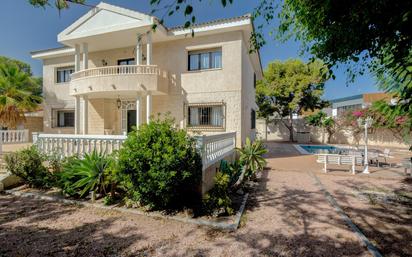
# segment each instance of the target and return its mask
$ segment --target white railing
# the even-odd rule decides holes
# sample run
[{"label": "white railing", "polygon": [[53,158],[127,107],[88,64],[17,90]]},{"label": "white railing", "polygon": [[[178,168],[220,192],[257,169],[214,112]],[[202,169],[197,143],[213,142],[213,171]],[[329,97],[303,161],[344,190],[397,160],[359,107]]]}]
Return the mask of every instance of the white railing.
[{"label": "white railing", "polygon": [[29,134],[29,130],[25,129],[23,130],[0,130],[0,153],[1,155],[3,151],[2,146],[4,144],[13,144],[24,143],[28,142]]},{"label": "white railing", "polygon": [[144,74],[151,74],[155,75],[159,74],[159,68],[155,65],[121,65],[117,66],[108,66],[88,69],[76,72],[71,75],[71,80],[90,77],[106,76],[113,75],[121,75]]},{"label": "white railing", "polygon": [[122,144],[128,136],[120,135],[83,135],[61,134],[39,134],[33,133],[33,143],[38,147],[39,151],[48,155],[52,154],[56,154],[60,156],[65,157],[76,155],[82,156],[86,153],[90,153],[94,150],[108,154],[109,154],[116,150],[119,150]]},{"label": "white railing", "polygon": [[203,170],[205,170],[213,164],[234,153],[236,145],[236,132],[227,133],[212,135],[197,136],[197,147],[201,151]]},{"label": "white railing", "polygon": [[28,142],[29,130],[25,129],[21,130],[0,130],[0,139],[3,144],[23,143]]},{"label": "white railing", "polygon": [[[82,155],[86,153],[90,153],[94,150],[108,154],[120,149],[123,142],[126,140],[127,136],[123,135],[84,135],[62,134],[41,134],[33,133],[33,142],[41,152],[48,155],[55,154],[65,157],[75,155]],[[227,133],[212,135],[196,136],[197,143],[197,147],[200,151],[202,159],[203,170],[207,169],[207,168],[233,153],[236,146],[236,132],[230,132],[232,133]]]}]

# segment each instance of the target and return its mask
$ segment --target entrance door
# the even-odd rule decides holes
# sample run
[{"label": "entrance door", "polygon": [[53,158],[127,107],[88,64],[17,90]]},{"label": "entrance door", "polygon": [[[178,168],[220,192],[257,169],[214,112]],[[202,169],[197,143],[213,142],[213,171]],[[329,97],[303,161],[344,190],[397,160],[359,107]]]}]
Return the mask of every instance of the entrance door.
[{"label": "entrance door", "polygon": [[127,110],[127,133],[128,133],[132,131],[132,127],[135,127],[136,125],[136,110]]}]

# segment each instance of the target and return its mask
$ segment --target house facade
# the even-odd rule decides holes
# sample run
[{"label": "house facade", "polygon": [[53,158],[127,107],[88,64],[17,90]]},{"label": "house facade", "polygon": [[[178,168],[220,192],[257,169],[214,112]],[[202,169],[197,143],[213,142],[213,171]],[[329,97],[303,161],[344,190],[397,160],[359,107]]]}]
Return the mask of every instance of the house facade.
[{"label": "house facade", "polygon": [[43,60],[44,124],[43,129],[45,133],[102,135],[107,134],[126,134],[134,125],[138,127],[158,114],[170,113],[177,125],[193,133],[208,134],[235,132],[238,146],[245,141],[246,137],[255,138],[255,82],[262,77],[262,69],[258,51],[249,55],[249,37],[254,28],[250,15],[199,24],[190,29],[180,27],[168,28],[160,24],[155,17],[104,3],[100,3],[58,35],[58,42],[65,46],[59,48],[32,52],[32,57]]}]

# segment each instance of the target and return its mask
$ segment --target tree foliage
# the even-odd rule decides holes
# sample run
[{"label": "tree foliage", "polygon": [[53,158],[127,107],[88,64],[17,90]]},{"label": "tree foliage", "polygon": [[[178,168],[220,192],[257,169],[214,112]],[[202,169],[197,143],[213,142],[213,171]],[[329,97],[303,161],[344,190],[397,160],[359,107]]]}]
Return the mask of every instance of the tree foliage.
[{"label": "tree foliage", "polygon": [[264,72],[264,77],[263,81],[257,84],[256,95],[259,111],[262,107],[262,111],[258,115],[266,117],[277,115],[289,130],[290,134],[290,140],[293,141],[293,114],[300,114],[304,111],[310,110],[321,109],[327,106],[328,102],[321,100],[324,90],[324,84],[327,79],[328,70],[321,61],[317,61],[306,63],[297,59],[291,59],[284,62],[279,61],[275,61],[269,64],[267,69]]},{"label": "tree foliage", "polygon": [[11,62],[0,64],[0,125],[8,127],[15,127],[19,123],[25,120],[24,113],[37,110],[42,100],[41,96],[39,96],[39,79],[35,79],[30,76],[30,74],[25,71],[20,70],[19,66]]},{"label": "tree foliage", "polygon": [[408,113],[404,109],[402,105],[396,104],[390,104],[384,101],[377,101],[372,104],[369,108],[354,110],[350,110],[345,113],[341,122],[341,126],[344,127],[351,128],[353,134],[356,138],[363,133],[363,128],[358,127],[357,119],[361,118],[365,119],[370,116],[373,120],[371,131],[381,128],[387,129],[392,131],[392,135],[407,144],[412,145],[412,120]]},{"label": "tree foliage", "polygon": [[22,71],[26,73],[30,76],[32,76],[32,72],[31,67],[30,65],[24,62],[14,59],[3,56],[0,56],[0,65],[4,64],[5,65],[15,65]]},{"label": "tree foliage", "polygon": [[328,117],[326,113],[322,111],[317,112],[317,113],[309,115],[305,118],[306,122],[311,126],[320,127],[326,130],[327,134],[328,134],[327,143],[331,143],[331,137],[336,133],[339,128],[339,125],[337,121],[332,117]]},{"label": "tree foliage", "polygon": [[77,4],[86,4],[86,0],[28,0],[30,4],[31,4],[36,7],[42,7],[51,6],[53,3],[55,7],[60,10],[69,8],[70,4],[69,6],[70,3]]}]

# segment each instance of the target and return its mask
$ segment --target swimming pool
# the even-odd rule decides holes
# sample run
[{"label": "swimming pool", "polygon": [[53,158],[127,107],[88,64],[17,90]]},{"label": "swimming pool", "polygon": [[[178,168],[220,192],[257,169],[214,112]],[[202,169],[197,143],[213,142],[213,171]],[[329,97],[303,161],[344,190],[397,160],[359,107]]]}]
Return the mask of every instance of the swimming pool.
[{"label": "swimming pool", "polygon": [[334,146],[324,145],[295,145],[296,149],[302,154],[320,154],[324,153],[329,154],[342,154],[348,151],[348,149],[340,148]]}]

